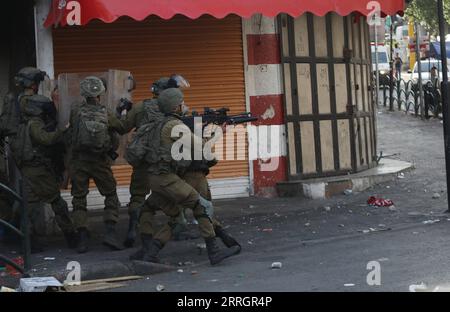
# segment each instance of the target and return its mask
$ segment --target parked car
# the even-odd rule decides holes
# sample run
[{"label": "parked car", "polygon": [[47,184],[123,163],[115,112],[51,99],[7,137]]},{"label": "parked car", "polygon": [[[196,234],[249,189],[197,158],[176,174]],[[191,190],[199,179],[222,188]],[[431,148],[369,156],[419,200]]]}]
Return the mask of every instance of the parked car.
[{"label": "parked car", "polygon": [[[422,80],[422,84],[424,85],[431,81],[431,71],[433,67],[437,67],[437,74],[440,81],[442,80],[442,64],[440,60],[433,59],[429,59],[427,60],[421,60],[420,62],[421,66]],[[417,83],[419,78],[418,66],[418,62],[416,62],[416,63],[411,74],[411,80],[415,83]]]},{"label": "parked car", "polygon": [[[386,75],[390,73],[390,71],[389,56],[387,47],[382,45],[379,45],[377,49],[378,51],[378,70],[380,75]],[[376,73],[376,59],[375,46],[373,45],[371,46],[372,56],[372,60],[373,72]]]}]

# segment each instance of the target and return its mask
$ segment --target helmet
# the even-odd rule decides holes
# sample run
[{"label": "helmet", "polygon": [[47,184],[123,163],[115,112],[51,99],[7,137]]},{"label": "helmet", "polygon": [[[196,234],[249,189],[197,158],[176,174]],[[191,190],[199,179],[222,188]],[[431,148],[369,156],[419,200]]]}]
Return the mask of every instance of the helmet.
[{"label": "helmet", "polygon": [[189,82],[183,77],[180,75],[173,75],[169,78],[170,77],[163,77],[158,80],[152,84],[152,86],[151,90],[154,95],[157,96],[164,90],[170,88],[179,88],[183,89],[185,88],[189,88],[190,86]]},{"label": "helmet", "polygon": [[46,73],[47,72],[45,72],[33,67],[26,67],[24,68],[23,68],[16,74],[15,79],[15,84],[22,87],[27,88],[29,88],[34,84],[40,85],[38,84],[45,79]]},{"label": "helmet", "polygon": [[80,84],[81,94],[82,96],[87,98],[90,97],[96,97],[102,94],[106,91],[105,86],[101,79],[97,77],[93,76],[89,76],[82,80]]},{"label": "helmet", "polygon": [[162,77],[153,83],[151,89],[152,93],[156,96],[159,96],[162,91],[168,88],[169,78],[167,77]]},{"label": "helmet", "polygon": [[179,106],[183,104],[184,100],[184,96],[182,91],[176,88],[170,88],[161,92],[161,93],[158,98],[158,105],[162,113],[170,113],[174,112],[177,108]]},{"label": "helmet", "polygon": [[33,95],[26,100],[26,103],[23,108],[23,112],[25,115],[34,116],[39,116],[46,112],[47,111],[52,109],[50,108],[55,106],[54,105],[52,101],[48,98],[42,95]]}]

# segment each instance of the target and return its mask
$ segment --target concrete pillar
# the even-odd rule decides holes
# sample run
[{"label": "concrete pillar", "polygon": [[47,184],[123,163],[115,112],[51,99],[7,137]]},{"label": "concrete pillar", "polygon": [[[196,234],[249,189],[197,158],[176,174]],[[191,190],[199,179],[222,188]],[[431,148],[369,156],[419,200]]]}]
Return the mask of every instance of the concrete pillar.
[{"label": "concrete pillar", "polygon": [[35,19],[35,27],[36,49],[36,59],[37,67],[42,70],[46,72],[53,81],[54,77],[54,66],[53,43],[52,32],[51,27],[47,28],[43,26],[49,12],[51,8],[52,2],[51,0],[36,0],[34,9]]},{"label": "concrete pillar", "polygon": [[243,21],[245,72],[247,95],[247,101],[250,111],[259,118],[249,135],[250,156],[255,147],[257,152],[253,151],[252,168],[253,186],[255,196],[272,197],[276,196],[276,183],[286,180],[286,140],[283,101],[283,86],[279,36],[276,25],[276,18],[269,18],[257,14]]}]

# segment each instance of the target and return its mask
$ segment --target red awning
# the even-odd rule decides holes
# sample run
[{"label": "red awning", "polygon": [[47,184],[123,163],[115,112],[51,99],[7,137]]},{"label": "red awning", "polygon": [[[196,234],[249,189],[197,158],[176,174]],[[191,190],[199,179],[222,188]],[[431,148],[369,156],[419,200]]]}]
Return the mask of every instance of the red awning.
[{"label": "red awning", "polygon": [[[348,15],[353,12],[358,12],[364,15],[369,15],[367,4],[372,0],[244,0],[126,0],[77,0],[81,8],[81,25],[85,25],[95,18],[107,23],[111,23],[122,16],[128,16],[136,20],[140,21],[151,15],[156,15],[164,19],[169,19],[178,13],[194,19],[206,14],[212,15],[217,18],[222,18],[230,14],[234,14],[247,18],[259,13],[272,18],[280,13],[286,13],[292,16],[299,16],[307,12],[322,16],[329,12],[335,12],[343,16]],[[54,24],[67,25],[66,17],[69,11],[65,6],[72,1],[66,0],[53,0],[53,6],[45,22],[46,27]],[[382,12],[386,15],[392,15],[403,12],[404,6],[404,0],[379,0]]]}]

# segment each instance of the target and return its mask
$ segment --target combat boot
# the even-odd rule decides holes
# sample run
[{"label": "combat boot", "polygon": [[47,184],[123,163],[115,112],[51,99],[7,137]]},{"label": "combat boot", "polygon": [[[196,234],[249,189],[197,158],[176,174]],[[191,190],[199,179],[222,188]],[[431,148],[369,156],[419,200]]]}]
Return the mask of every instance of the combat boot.
[{"label": "combat boot", "polygon": [[126,238],[124,242],[124,246],[127,248],[132,248],[134,245],[136,239],[137,233],[137,228],[139,221],[139,215],[138,211],[134,211],[130,213],[129,218],[129,225],[127,234]]},{"label": "combat boot", "polygon": [[213,238],[205,238],[206,247],[207,249],[208,255],[211,265],[214,265],[219,263],[223,260],[234,255],[238,254],[240,251],[240,247],[238,246],[233,246],[229,248],[224,249],[220,249],[217,244],[216,237],[211,237]]},{"label": "combat boot", "polygon": [[137,260],[155,263],[159,263],[160,262],[158,257],[157,256],[159,252],[162,248],[162,244],[157,240],[153,240],[152,235],[145,234],[141,235],[142,244],[142,248],[135,253],[130,256],[130,260]]},{"label": "combat boot", "polygon": [[88,250],[88,240],[89,234],[87,228],[79,228],[77,232],[78,236],[77,243],[77,252],[80,253],[86,253]]},{"label": "combat boot", "polygon": [[116,228],[116,224],[115,222],[107,221],[106,223],[105,221],[106,232],[103,240],[103,244],[111,249],[116,251],[118,250],[122,250],[123,248],[117,237]]},{"label": "combat boot", "polygon": [[214,229],[215,233],[216,233],[216,237],[220,238],[226,247],[231,248],[229,247],[237,246],[239,247],[239,251],[238,254],[241,250],[241,245],[227,232],[221,227],[220,226],[216,226]]}]

